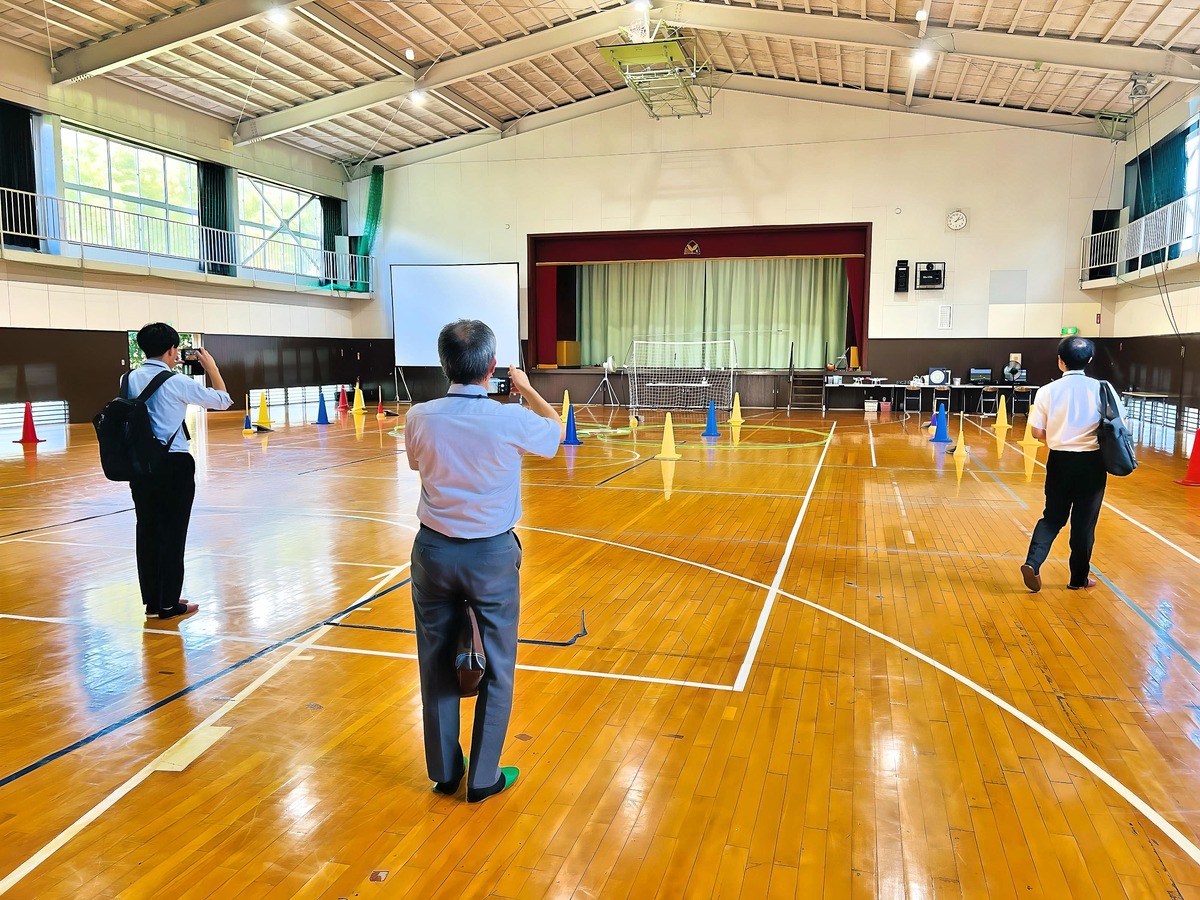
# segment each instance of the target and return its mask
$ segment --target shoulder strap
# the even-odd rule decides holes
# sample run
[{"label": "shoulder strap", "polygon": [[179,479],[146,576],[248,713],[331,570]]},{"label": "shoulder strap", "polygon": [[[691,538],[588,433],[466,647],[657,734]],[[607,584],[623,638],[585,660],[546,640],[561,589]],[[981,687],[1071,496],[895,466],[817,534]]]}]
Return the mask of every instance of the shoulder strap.
[{"label": "shoulder strap", "polygon": [[[149,398],[167,380],[176,374],[170,370],[158,373],[139,394],[136,400],[141,403],[145,403]],[[128,375],[124,375],[122,379],[127,379]]]},{"label": "shoulder strap", "polygon": [[1117,409],[1112,400],[1112,395],[1113,389],[1110,383],[1105,380],[1099,381],[1100,401],[1100,411],[1102,419],[1109,419],[1116,418],[1117,414]]}]

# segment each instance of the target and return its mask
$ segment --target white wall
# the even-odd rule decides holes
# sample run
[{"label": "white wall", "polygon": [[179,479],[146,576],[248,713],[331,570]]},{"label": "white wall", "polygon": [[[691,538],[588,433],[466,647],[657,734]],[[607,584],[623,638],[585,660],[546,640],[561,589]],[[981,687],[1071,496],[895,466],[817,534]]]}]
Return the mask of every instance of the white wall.
[{"label": "white wall", "polygon": [[[1063,324],[1078,326],[1082,334],[1096,334],[1100,299],[1078,289],[1079,242],[1098,194],[1110,190],[1113,149],[1103,140],[722,91],[709,118],[655,122],[634,104],[387,173],[378,252],[382,299],[357,313],[355,331],[359,336],[390,335],[387,266],[394,262],[443,263],[521,261],[523,292],[528,279],[526,239],[529,233],[870,221],[873,225],[870,337],[1010,337],[1058,335]],[[900,259],[947,262],[947,290],[893,294],[893,266]],[[945,215],[956,207],[967,210],[971,223],[956,235],[945,228]],[[937,306],[954,304],[954,330],[937,330]],[[350,188],[351,209],[359,207],[363,181]]]},{"label": "white wall", "polygon": [[0,327],[99,330],[136,330],[150,321],[165,321],[180,331],[215,334],[340,337],[354,337],[353,319],[357,308],[368,301],[363,299],[321,296],[252,288],[229,287],[141,276],[128,276],[34,264],[0,262]]}]

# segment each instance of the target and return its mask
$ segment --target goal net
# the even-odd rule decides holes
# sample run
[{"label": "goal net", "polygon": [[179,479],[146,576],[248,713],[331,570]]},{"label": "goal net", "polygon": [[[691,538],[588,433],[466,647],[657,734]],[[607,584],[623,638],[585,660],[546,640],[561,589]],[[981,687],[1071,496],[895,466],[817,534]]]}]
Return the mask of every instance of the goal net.
[{"label": "goal net", "polygon": [[733,340],[710,341],[634,341],[626,365],[629,384],[630,409],[634,414],[639,409],[707,409],[710,400],[723,409],[732,409],[736,363],[736,350]]}]

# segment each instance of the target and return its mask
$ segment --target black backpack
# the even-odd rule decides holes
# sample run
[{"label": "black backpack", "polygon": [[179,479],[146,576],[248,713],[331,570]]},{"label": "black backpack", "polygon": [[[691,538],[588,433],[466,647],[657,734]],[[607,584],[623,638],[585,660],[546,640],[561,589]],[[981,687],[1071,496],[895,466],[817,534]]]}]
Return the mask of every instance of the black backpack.
[{"label": "black backpack", "polygon": [[165,461],[175,435],[165,444],[154,435],[146,401],[161,385],[176,373],[167,371],[157,374],[136,398],[129,399],[128,372],[122,376],[119,396],[109,402],[93,420],[98,440],[101,464],[106,478],[113,481],[133,481],[154,475]]}]

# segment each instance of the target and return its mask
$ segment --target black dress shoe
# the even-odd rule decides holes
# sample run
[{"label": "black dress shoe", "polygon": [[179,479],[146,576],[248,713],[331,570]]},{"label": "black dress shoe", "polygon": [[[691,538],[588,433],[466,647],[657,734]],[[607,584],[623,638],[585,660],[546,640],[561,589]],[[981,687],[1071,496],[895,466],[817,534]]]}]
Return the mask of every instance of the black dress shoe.
[{"label": "black dress shoe", "polygon": [[1031,565],[1023,564],[1020,569],[1025,585],[1030,591],[1035,593],[1041,591],[1042,583],[1040,574],[1035,571]]},{"label": "black dress shoe", "polygon": [[1086,584],[1082,585],[1078,585],[1068,584],[1068,589],[1074,590],[1089,589],[1095,587],[1098,582],[1094,579],[1089,577]]}]

